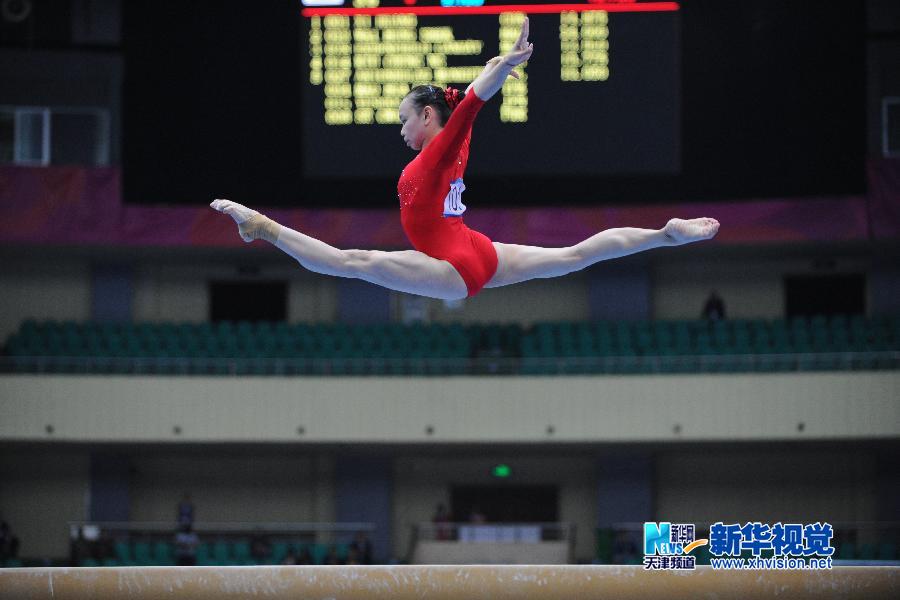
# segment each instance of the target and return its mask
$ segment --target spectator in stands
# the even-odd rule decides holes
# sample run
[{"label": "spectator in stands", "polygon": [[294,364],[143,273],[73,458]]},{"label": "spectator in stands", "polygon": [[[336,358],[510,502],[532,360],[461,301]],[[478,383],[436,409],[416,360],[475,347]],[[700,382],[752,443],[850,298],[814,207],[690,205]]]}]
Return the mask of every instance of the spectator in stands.
[{"label": "spectator in stands", "polygon": [[177,520],[179,527],[186,525],[193,526],[195,510],[189,494],[185,492],[183,497],[177,508],[178,519]]},{"label": "spectator in stands", "polygon": [[251,539],[251,555],[256,562],[261,562],[268,558],[271,551],[271,547],[268,538],[260,531],[258,529]]},{"label": "spectator in stands", "polygon": [[346,563],[348,565],[358,565],[362,564],[358,550],[352,544],[348,549],[348,557]]},{"label": "spectator in stands", "polygon": [[325,558],[324,564],[329,565],[340,565],[344,564],[342,560],[338,557],[336,546],[332,545],[329,549],[328,553]]},{"label": "spectator in stands", "polygon": [[99,538],[94,544],[94,557],[100,561],[115,557],[115,541],[109,531],[101,531]]},{"label": "spectator in stands", "polygon": [[285,558],[282,562],[282,564],[289,565],[310,565],[314,564],[309,548],[304,546],[300,549],[299,555],[293,546],[290,546]]},{"label": "spectator in stands", "polygon": [[449,512],[444,504],[440,502],[437,506],[436,512],[432,520],[435,526],[435,538],[438,540],[450,540],[452,536],[452,528],[450,524],[452,520]]},{"label": "spectator in stands", "polygon": [[[372,544],[365,532],[360,531],[356,535],[354,540],[349,547],[349,551],[356,554],[356,558],[359,562],[352,564],[372,564]],[[351,564],[349,560],[348,558],[348,564]]]},{"label": "spectator in stands", "polygon": [[196,565],[196,548],[199,542],[198,536],[195,533],[191,524],[187,523],[180,526],[180,529],[176,535],[175,542],[175,555],[178,566],[192,566]]},{"label": "spectator in stands", "polygon": [[12,532],[10,526],[6,521],[0,522],[0,567],[8,560],[18,559],[19,540]]},{"label": "spectator in stands", "polygon": [[713,290],[711,292],[704,305],[702,313],[702,317],[709,320],[719,320],[727,318],[723,299]]}]

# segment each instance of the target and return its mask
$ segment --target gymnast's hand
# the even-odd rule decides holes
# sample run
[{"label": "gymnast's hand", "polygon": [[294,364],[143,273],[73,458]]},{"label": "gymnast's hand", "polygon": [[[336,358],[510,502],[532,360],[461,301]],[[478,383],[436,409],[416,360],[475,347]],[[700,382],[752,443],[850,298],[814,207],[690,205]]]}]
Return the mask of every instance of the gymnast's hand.
[{"label": "gymnast's hand", "polygon": [[520,35],[512,49],[503,57],[504,62],[512,67],[518,65],[529,59],[533,51],[533,44],[528,42],[529,28],[529,18],[526,16],[522,24]]},{"label": "gymnast's hand", "polygon": [[[486,66],[492,68],[499,64],[504,62],[504,56],[497,56],[487,61]],[[520,74],[515,70],[511,70],[508,76],[512,76],[513,78],[520,79]]]}]

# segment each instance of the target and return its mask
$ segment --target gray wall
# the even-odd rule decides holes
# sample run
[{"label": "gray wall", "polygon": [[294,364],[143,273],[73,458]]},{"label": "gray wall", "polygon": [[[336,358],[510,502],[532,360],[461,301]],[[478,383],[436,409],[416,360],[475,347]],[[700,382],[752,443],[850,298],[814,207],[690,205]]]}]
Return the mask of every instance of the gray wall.
[{"label": "gray wall", "polygon": [[900,371],[690,375],[530,377],[216,377],[8,375],[0,378],[0,441],[147,442],[157,443],[202,442],[426,443],[431,442],[498,443],[730,440],[784,440],[882,438],[900,437]]},{"label": "gray wall", "polygon": [[131,505],[131,519],[137,521],[176,521],[176,504],[187,491],[196,507],[195,516],[196,521],[233,522],[326,522],[334,520],[331,460],[323,467],[320,459],[313,455],[276,456],[256,453],[242,456],[234,452],[170,452],[132,456]]},{"label": "gray wall", "polygon": [[[721,449],[715,452],[701,450],[675,451],[661,456],[657,464],[657,513],[660,520],[701,523],[720,521],[728,523],[765,522],[827,522],[842,530],[843,524],[872,523],[879,520],[878,506],[886,497],[878,487],[877,461],[875,451],[847,446],[839,450],[810,448],[796,445],[747,452],[738,448]],[[857,542],[868,543],[884,540],[876,529],[862,529]],[[892,485],[897,486],[898,479],[895,472]]]},{"label": "gray wall", "polygon": [[67,522],[85,520],[89,517],[90,491],[90,455],[88,449],[70,449],[52,448],[17,451],[0,446],[0,516],[8,521],[14,534],[21,539],[20,557],[56,557],[63,558],[68,556],[68,535]]}]

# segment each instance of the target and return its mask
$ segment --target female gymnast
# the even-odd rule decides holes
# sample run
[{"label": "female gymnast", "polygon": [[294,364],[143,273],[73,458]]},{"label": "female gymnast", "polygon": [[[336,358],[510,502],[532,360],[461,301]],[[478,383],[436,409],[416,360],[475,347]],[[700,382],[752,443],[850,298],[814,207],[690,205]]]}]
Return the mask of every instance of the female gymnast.
[{"label": "female gymnast", "polygon": [[526,16],[516,45],[505,55],[490,60],[481,74],[463,92],[431,86],[416,86],[399,105],[402,138],[418,154],[401,173],[398,185],[402,226],[415,251],[342,250],[274,222],[263,215],[240,204],[217,198],[210,206],[234,218],[243,240],[265,239],[298,261],[303,267],[321,274],[360,279],[397,291],[452,301],[477,294],[483,287],[494,288],[535,279],[555,277],[581,270],[597,262],[664,246],[675,246],[714,237],[720,225],[714,218],[670,219],[663,229],[616,228],[605,230],[569,248],[547,248],[494,242],[464,224],[462,215],[466,208],[460,197],[465,188],[462,177],[467,163],[472,126],[480,107],[500,89],[508,76],[519,77],[513,68],[530,58],[534,45],[528,42],[529,21]]}]

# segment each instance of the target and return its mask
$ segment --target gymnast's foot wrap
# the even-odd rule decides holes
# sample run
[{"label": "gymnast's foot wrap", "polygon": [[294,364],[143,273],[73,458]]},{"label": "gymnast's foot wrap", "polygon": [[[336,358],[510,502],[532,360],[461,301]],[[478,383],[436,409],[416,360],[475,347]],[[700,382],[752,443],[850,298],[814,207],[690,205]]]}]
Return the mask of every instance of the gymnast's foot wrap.
[{"label": "gymnast's foot wrap", "polygon": [[277,240],[282,228],[282,226],[264,215],[257,213],[245,221],[238,224],[239,233],[244,241],[249,242],[257,239],[261,239],[274,244]]},{"label": "gymnast's foot wrap", "polygon": [[278,239],[282,226],[264,215],[235,202],[218,199],[211,203],[211,207],[232,217],[237,224],[241,238],[247,243],[257,239],[261,239],[274,244]]}]

